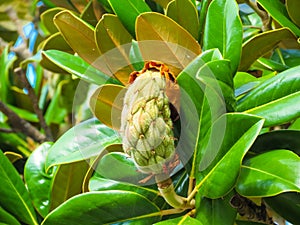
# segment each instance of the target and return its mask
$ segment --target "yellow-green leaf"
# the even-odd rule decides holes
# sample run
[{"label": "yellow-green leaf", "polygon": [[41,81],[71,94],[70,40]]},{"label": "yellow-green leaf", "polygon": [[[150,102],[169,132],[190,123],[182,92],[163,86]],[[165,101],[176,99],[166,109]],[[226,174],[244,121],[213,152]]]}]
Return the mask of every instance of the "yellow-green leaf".
[{"label": "yellow-green leaf", "polygon": [[105,14],[99,22],[96,27],[95,33],[96,43],[100,51],[103,55],[110,70],[112,74],[124,84],[126,84],[128,81],[129,74],[134,70],[130,62],[129,57],[129,53],[132,39],[133,39],[129,32],[125,28],[117,16],[110,14]]},{"label": "yellow-green leaf", "polygon": [[189,0],[174,0],[168,4],[167,11],[166,15],[175,21],[189,32],[196,40],[198,39],[199,29],[199,22],[197,10],[194,4]]},{"label": "yellow-green leaf", "polygon": [[300,17],[299,13],[300,5],[300,1],[298,0],[286,0],[286,4],[285,2],[287,9],[287,11],[292,21],[299,27],[300,27]]},{"label": "yellow-green leaf", "polygon": [[195,57],[201,53],[201,48],[200,46],[190,33],[189,33],[174,21],[168,17],[158,13],[151,12],[142,14],[137,18],[136,27],[136,35],[139,42],[141,53],[145,61],[150,60],[156,60],[161,61],[169,66],[175,74],[177,74],[192,61]]},{"label": "yellow-green leaf", "polygon": [[125,94],[126,89],[122,86],[118,85],[108,84],[100,87],[94,92],[90,99],[90,107],[95,116],[103,123],[108,126],[114,128],[115,130],[119,130],[120,126],[121,113],[123,105],[122,101]]},{"label": "yellow-green leaf", "polygon": [[245,71],[260,57],[264,55],[269,51],[273,49],[281,40],[290,38],[294,38],[293,34],[291,33],[289,29],[285,28],[281,28],[279,29],[273,30],[262,33],[255,36],[243,44],[241,60],[239,67],[240,72],[241,71]]}]

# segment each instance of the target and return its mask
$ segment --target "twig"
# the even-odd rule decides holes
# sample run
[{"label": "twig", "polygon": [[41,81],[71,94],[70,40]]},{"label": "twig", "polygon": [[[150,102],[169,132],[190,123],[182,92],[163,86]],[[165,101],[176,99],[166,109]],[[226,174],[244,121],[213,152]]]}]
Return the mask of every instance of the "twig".
[{"label": "twig", "polygon": [[46,135],[46,139],[49,141],[52,141],[53,139],[52,133],[50,128],[49,127],[46,123],[45,119],[41,110],[38,105],[38,99],[32,87],[29,82],[23,69],[21,68],[17,68],[16,67],[15,72],[20,78],[20,79],[24,86],[28,91],[28,95],[30,98],[33,105],[33,108],[39,120],[41,126],[44,130]]},{"label": "twig", "polygon": [[0,133],[15,133],[15,131],[11,129],[4,128],[0,128]]},{"label": "twig", "polygon": [[257,3],[255,0],[254,2],[250,0],[245,0],[246,4],[248,4],[258,15],[261,19],[263,24],[262,28],[262,32],[263,31],[271,30],[271,21],[272,21],[270,16],[269,15],[266,11],[262,10],[258,7]]},{"label": "twig", "polygon": [[21,132],[30,137],[34,140],[40,143],[46,141],[46,137],[37,129],[28,122],[25,120],[19,117],[15,112],[10,109],[0,100],[0,111],[4,113],[8,118],[8,122],[9,122],[12,128],[15,132]]},{"label": "twig", "polygon": [[232,207],[237,209],[238,213],[242,216],[246,218],[250,221],[257,222],[261,222],[265,224],[273,225],[275,224],[272,219],[272,218],[268,216],[266,209],[266,207],[262,202],[261,206],[256,205],[256,204],[249,199],[238,194],[236,194],[231,198],[230,203]]}]

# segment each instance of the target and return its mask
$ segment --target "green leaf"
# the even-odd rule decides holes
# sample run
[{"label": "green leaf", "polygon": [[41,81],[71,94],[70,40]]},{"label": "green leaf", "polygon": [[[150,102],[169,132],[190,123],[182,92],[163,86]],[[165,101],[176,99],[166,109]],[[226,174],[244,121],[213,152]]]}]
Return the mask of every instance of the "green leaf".
[{"label": "green leaf", "polygon": [[56,50],[48,50],[42,52],[42,56],[46,58],[53,63],[64,70],[76,76],[89,83],[93,83],[99,85],[101,85],[107,82],[120,83],[112,79],[107,75],[96,69],[90,65],[81,58],[77,56],[64,52]]},{"label": "green leaf", "polygon": [[165,220],[154,224],[155,225],[180,225],[178,224],[183,225],[203,225],[203,223],[198,220],[193,218],[188,215],[184,215],[186,216],[183,216],[172,219]]},{"label": "green leaf", "polygon": [[132,40],[132,43],[131,48],[129,54],[130,61],[136,71],[139,71],[143,69],[144,65],[144,61],[141,54],[138,44],[138,42],[134,40]]},{"label": "green leaf", "polygon": [[239,67],[240,72],[241,71],[246,71],[255,61],[256,60],[264,55],[274,48],[278,43],[284,39],[294,38],[294,37],[290,30],[286,28],[282,28],[278,29],[264,32],[257,35],[256,35],[243,44],[241,60]]},{"label": "green leaf", "polygon": [[[198,72],[204,67],[208,68],[206,63],[214,58],[212,51],[208,52],[205,52],[199,56],[182,71],[177,78],[177,81],[180,87],[181,96],[180,97],[180,108],[181,136],[177,148],[181,152],[183,156],[187,161],[194,153],[193,166],[190,176],[194,177],[197,172],[199,167],[195,168],[196,162],[200,160],[197,153],[198,149],[197,145],[204,145],[203,140],[204,136],[209,132],[210,127],[216,119],[226,112],[225,104],[220,86],[216,77],[209,69],[202,70],[202,74]],[[189,122],[193,120],[193,123]]]},{"label": "green leaf", "polygon": [[300,168],[300,160],[298,156],[290,151],[286,150],[272,150],[249,159],[243,163],[241,172],[238,180],[236,186],[236,190],[242,195],[247,196],[258,197],[262,197],[273,196],[283,192],[294,191],[300,192],[300,184],[299,182],[300,178],[299,174]]},{"label": "green leaf", "polygon": [[118,152],[113,152],[105,155],[99,162],[96,168],[95,169],[96,173],[102,177],[113,180],[119,181],[130,182],[128,183],[138,184],[141,179],[145,178],[145,175],[138,171],[132,159],[127,157],[129,156],[128,155],[124,153]]},{"label": "green leaf", "polygon": [[[72,49],[82,58],[87,62],[104,73],[109,74],[109,71],[106,66],[105,63],[100,61],[99,58],[101,54],[98,50],[94,37],[94,28],[78,17],[69,11],[65,10],[57,14],[54,19],[54,23],[58,28],[60,32]],[[78,43],[80,39],[80,44]]]},{"label": "green leaf", "polygon": [[219,198],[225,195],[233,188],[239,173],[243,157],[249,149],[258,135],[263,125],[263,119],[258,117],[244,114],[234,113],[226,114],[220,117],[211,127],[211,135],[213,139],[209,136],[205,137],[211,139],[208,141],[203,140],[204,143],[208,143],[208,146],[202,146],[199,152],[201,161],[198,163],[200,172],[196,178],[198,183],[196,187],[202,195],[211,198]]},{"label": "green leaf", "polygon": [[135,185],[128,183],[115,181],[113,180],[102,178],[96,173],[91,178],[89,184],[89,190],[92,191],[106,191],[113,190],[128,191],[136,193],[141,195],[153,202],[155,202],[159,200],[164,202],[160,196],[159,192],[150,188]]},{"label": "green leaf", "polygon": [[52,174],[47,174],[45,170],[45,162],[48,152],[53,143],[45,142],[33,151],[33,152],[28,159],[25,165],[24,176],[27,187],[31,198],[34,205],[36,209],[43,218],[49,213],[50,189],[52,180]]},{"label": "green leaf", "polygon": [[158,207],[144,197],[136,193],[127,191],[101,191],[99,192],[91,192],[75,196],[57,208],[48,215],[43,222],[42,225],[52,225],[54,224],[58,225],[73,224],[86,224],[88,220],[89,225],[109,224],[118,223],[129,223],[131,222],[138,225],[147,224],[152,224],[160,219],[160,212]]},{"label": "green leaf", "polygon": [[286,3],[286,5],[287,11],[292,21],[299,27],[300,27],[300,19],[299,15],[297,11],[298,8],[300,8],[300,4],[299,4],[300,2],[296,0],[287,0]]},{"label": "green leaf", "polygon": [[142,55],[145,61],[150,60],[155,60],[160,61],[164,63],[170,67],[171,71],[177,75],[180,71],[188,65],[195,57],[201,53],[201,49],[200,46],[190,33],[189,33],[174,21],[168,17],[158,13],[151,12],[149,13],[144,13],[138,16],[136,24],[136,34],[140,49]]},{"label": "green leaf", "polygon": [[[236,214],[237,214],[235,209],[233,209],[229,203],[234,193],[230,193],[223,198],[214,199],[210,199],[203,197],[200,199],[196,199],[199,205],[198,206],[196,215],[196,219],[198,219],[204,225],[230,225],[234,224],[234,222],[236,218]],[[200,195],[197,197],[200,198]]]},{"label": "green leaf", "polygon": [[118,0],[108,0],[113,10],[118,17],[133,37],[135,37],[135,28],[136,18],[142,13],[147,12],[151,12],[151,10],[145,2],[146,1],[136,0],[124,0],[121,2]]},{"label": "green leaf", "polygon": [[25,186],[17,171],[0,149],[0,175],[1,179],[0,192],[1,192],[0,199],[0,204],[3,209],[17,218],[18,220],[30,225],[38,225],[36,218],[35,212],[30,199],[29,195]]},{"label": "green leaf", "polygon": [[0,224],[9,225],[21,225],[18,221],[17,219],[7,212],[1,207],[0,208]]},{"label": "green leaf", "polygon": [[192,0],[173,0],[173,1],[169,3],[166,11],[166,15],[172,19],[188,31],[196,40],[198,39],[199,31],[199,24],[198,15],[196,7],[191,1]]},{"label": "green leaf", "polygon": [[128,84],[129,74],[134,70],[130,63],[129,54],[131,42],[133,38],[124,27],[118,17],[114,15],[106,14],[102,18],[97,25],[95,29],[95,33],[96,43],[99,49],[106,61],[107,65],[114,76],[124,84]]},{"label": "green leaf", "polygon": [[54,124],[58,124],[62,123],[62,122],[67,114],[67,113],[66,109],[60,107],[60,102],[62,87],[64,84],[68,82],[68,80],[61,80],[63,81],[59,82],[58,87],[57,87],[50,103],[45,114],[45,118],[46,122],[48,125],[54,123]]},{"label": "green leaf", "polygon": [[283,27],[288,27],[293,33],[299,37],[300,35],[300,30],[289,18],[288,13],[286,9],[284,4],[279,0],[257,0],[257,1],[271,16],[277,22]]},{"label": "green leaf", "polygon": [[90,119],[75,126],[66,132],[58,139],[50,149],[47,158],[46,162],[46,166],[47,170],[51,167],[55,165],[65,164],[79,161],[93,157],[99,154],[107,147],[114,144],[120,144],[121,142],[120,138],[117,132],[109,128],[102,124],[96,119]]},{"label": "green leaf", "polygon": [[82,188],[83,180],[87,171],[89,167],[88,162],[84,160],[85,161],[73,162],[74,163],[60,165],[57,169],[53,178],[51,189],[51,194],[50,211],[51,211],[70,198],[82,192]]},{"label": "green leaf", "polygon": [[242,39],[242,24],[238,12],[238,7],[236,1],[232,0],[214,0],[210,5],[208,9],[204,34],[203,39],[203,48],[206,50],[213,48],[218,48],[222,54],[225,59],[229,59],[231,62],[231,67],[233,74],[237,70],[240,60],[241,55]]},{"label": "green leaf", "polygon": [[289,221],[290,223],[295,224],[295,225],[299,223],[300,207],[300,194],[295,192],[289,192],[287,193],[283,193],[276,196],[265,198],[264,199],[265,202],[277,213],[285,219]]},{"label": "green leaf", "polygon": [[280,73],[277,75],[265,81],[258,86],[238,101],[237,110],[239,111],[243,111],[247,113],[254,114],[265,118],[265,122],[264,126],[271,126],[281,124],[292,120],[300,116],[300,105],[294,103],[299,101],[300,97],[300,92],[298,87],[300,84],[299,70],[300,66],[297,66]]},{"label": "green leaf", "polygon": [[254,143],[251,147],[250,151],[253,152],[258,153],[265,152],[271,150],[281,149],[285,149],[293,151],[297,154],[300,155],[300,131],[298,130],[276,130],[274,131],[265,133],[258,136]]}]

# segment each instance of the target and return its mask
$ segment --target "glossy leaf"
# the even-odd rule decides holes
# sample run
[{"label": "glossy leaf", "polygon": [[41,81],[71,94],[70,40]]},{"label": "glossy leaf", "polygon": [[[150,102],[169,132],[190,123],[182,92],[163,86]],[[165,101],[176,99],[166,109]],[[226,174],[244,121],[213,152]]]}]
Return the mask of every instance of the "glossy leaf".
[{"label": "glossy leaf", "polygon": [[167,5],[173,0],[152,0],[157,3],[164,8],[167,8]]},{"label": "glossy leaf", "polygon": [[160,196],[159,198],[159,192],[150,188],[144,187],[140,184],[139,186],[128,183],[115,181],[113,180],[102,178],[97,174],[92,176],[89,183],[89,190],[92,191],[106,191],[113,190],[128,191],[136,193],[141,195],[153,202],[156,201],[160,200],[164,202]]},{"label": "glossy leaf", "polygon": [[165,220],[154,224],[155,225],[179,225],[177,224],[184,225],[203,225],[203,223],[196,219],[189,216],[190,215],[187,215],[183,216],[172,219]]},{"label": "glossy leaf", "polygon": [[97,25],[95,29],[95,33],[96,43],[100,51],[103,55],[110,70],[123,84],[127,84],[129,75],[134,69],[131,65],[129,58],[130,45],[133,38],[124,27],[118,17],[114,15],[106,14],[102,18]]},{"label": "glossy leaf", "polygon": [[201,49],[199,45],[192,35],[185,30],[174,21],[168,17],[158,13],[150,12],[152,13],[144,13],[140,15],[137,19],[136,26],[136,34],[140,49],[142,55],[145,61],[150,60],[156,60],[161,61],[166,64],[171,68],[171,71],[177,74],[191,62],[195,57],[201,53]]},{"label": "glossy leaf", "polygon": [[173,0],[173,1],[169,3],[166,11],[166,15],[172,19],[188,31],[196,40],[198,39],[199,31],[199,23],[197,10],[195,5],[189,0]]},{"label": "glossy leaf", "polygon": [[300,84],[300,79],[298,71],[300,67],[298,66],[285,71],[269,79],[262,83],[238,101],[237,111],[242,111],[264,117],[266,120],[264,126],[271,126],[284,123],[289,121],[300,116],[300,108],[299,104],[293,104],[299,101],[300,97],[300,93],[298,87]]},{"label": "glossy leaf", "polygon": [[299,174],[300,168],[300,159],[297,155],[290,151],[286,150],[274,150],[259,155],[249,159],[243,163],[240,176],[237,182],[236,188],[239,193],[244,196],[261,197],[273,196],[283,192],[294,191],[300,192]]},{"label": "glossy leaf", "polygon": [[144,197],[133,192],[125,191],[102,191],[98,192],[91,192],[75,196],[57,208],[48,215],[43,222],[42,225],[50,225],[54,224],[58,225],[73,224],[84,224],[88,221],[89,225],[91,225],[121,223],[128,223],[131,221],[138,225],[147,224],[152,224],[160,219],[160,212],[158,207]]},{"label": "glossy leaf", "polygon": [[108,0],[113,10],[118,17],[133,37],[135,36],[135,26],[136,18],[142,13],[147,12],[151,12],[151,10],[148,6],[144,1],[136,0],[124,0],[121,2],[117,0]]},{"label": "glossy leaf", "polygon": [[49,213],[50,195],[50,191],[52,179],[52,173],[46,173],[45,168],[45,163],[48,152],[53,143],[45,142],[33,151],[33,152],[28,159],[25,166],[24,175],[25,181],[31,198],[34,205],[36,209],[43,218]]},{"label": "glossy leaf", "polygon": [[226,114],[220,117],[211,127],[211,134],[214,139],[207,142],[208,141],[203,140],[204,143],[208,143],[208,145],[202,147],[199,152],[201,156],[201,160],[199,164],[200,173],[197,178],[198,182],[196,187],[202,195],[211,198],[219,198],[225,195],[233,188],[239,173],[243,157],[249,149],[262,128],[263,123],[263,119],[253,116],[244,114],[233,113],[229,114]]},{"label": "glossy leaf", "polygon": [[90,119],[75,126],[66,132],[58,139],[50,149],[47,158],[46,162],[46,166],[47,170],[51,167],[55,165],[66,164],[68,163],[81,161],[98,155],[107,147],[114,144],[120,144],[121,142],[120,138],[117,132],[109,128],[102,124],[96,119]]},{"label": "glossy leaf", "polygon": [[[62,11],[55,16],[54,21],[55,24],[66,41],[77,54],[87,62],[104,73],[109,74],[109,71],[106,66],[104,62],[102,62],[99,58],[101,54],[98,50],[94,37],[94,28],[82,20],[78,17],[77,17],[69,11]],[[80,39],[80,44],[77,43]]]},{"label": "glossy leaf", "polygon": [[286,9],[284,4],[279,0],[257,0],[257,1],[271,16],[277,22],[283,27],[288,27],[295,35],[300,36],[300,28],[297,27],[289,18],[288,13]]},{"label": "glossy leaf", "polygon": [[[234,193],[230,193],[223,198],[214,199],[210,199],[203,197],[200,199],[195,199],[198,203],[197,208],[196,219],[198,219],[204,225],[230,225],[234,224],[235,218],[236,220],[236,215],[237,213],[235,209],[233,209],[229,202]],[[200,196],[196,198],[200,198]]]},{"label": "glossy leaf", "polygon": [[299,27],[300,27],[300,18],[298,12],[297,14],[297,9],[300,8],[300,6],[299,1],[295,0],[287,0],[286,3],[286,5],[287,11],[292,21]]},{"label": "glossy leaf", "polygon": [[63,37],[60,33],[61,32],[56,32],[49,37],[43,42],[42,42],[40,47],[39,45],[39,49],[40,49],[44,51],[51,49],[59,50],[65,52],[72,53],[70,54],[74,53],[74,52],[70,46],[68,45]]},{"label": "glossy leaf", "polygon": [[295,224],[295,225],[299,223],[300,207],[300,194],[295,192],[289,192],[287,193],[283,193],[272,197],[264,198],[264,201],[277,213],[285,219],[289,221],[290,223]]},{"label": "glossy leaf", "polygon": [[119,130],[121,121],[121,113],[123,106],[123,102],[122,100],[125,94],[126,89],[122,86],[118,85],[103,85],[97,89],[91,97],[90,100],[90,107],[95,116],[103,123],[108,126],[113,128],[114,129]]},{"label": "glossy leaf", "polygon": [[0,175],[1,179],[0,192],[1,192],[0,199],[0,204],[3,209],[17,218],[18,220],[30,225],[38,225],[36,218],[35,212],[33,207],[27,190],[23,182],[18,173],[14,167],[0,149]]},{"label": "glossy leaf", "polygon": [[[193,177],[198,173],[198,165],[195,169],[196,162],[199,163],[200,159],[198,156],[198,145],[205,145],[203,138],[207,135],[209,135],[209,129],[214,121],[224,113],[225,113],[226,109],[224,100],[222,96],[222,91],[218,82],[218,79],[214,76],[217,74],[212,74],[206,63],[214,58],[212,52],[205,52],[199,56],[182,71],[177,78],[177,81],[181,89],[180,90],[181,94],[180,99],[181,108],[180,109],[181,135],[177,148],[184,158],[189,159],[194,153],[193,166],[190,176]],[[202,71],[205,66],[207,68]],[[202,70],[201,74],[198,72]],[[193,120],[193,123],[189,122]]]},{"label": "glossy leaf", "polygon": [[42,56],[52,62],[56,65],[69,73],[70,73],[76,76],[89,83],[93,83],[99,85],[103,84],[107,82],[111,82],[118,83],[118,82],[112,79],[107,75],[101,72],[90,65],[81,58],[77,56],[64,52],[56,50],[49,50],[42,52]]},{"label": "glossy leaf", "polygon": [[241,60],[239,67],[240,72],[241,71],[245,71],[260,57],[264,55],[274,48],[278,43],[284,39],[293,38],[295,38],[294,37],[290,30],[286,28],[282,28],[278,29],[264,32],[260,34],[256,35],[243,44]]},{"label": "glossy leaf", "polygon": [[104,14],[104,10],[100,4],[100,2],[96,1],[91,1],[87,3],[83,11],[80,16],[83,20],[87,22],[93,26],[97,26],[96,25],[98,21],[102,16]]},{"label": "glossy leaf", "polygon": [[138,42],[134,40],[132,40],[132,43],[131,48],[129,54],[130,61],[132,65],[136,71],[142,70],[144,66],[144,61],[141,54],[138,44]]},{"label": "glossy leaf", "polygon": [[252,146],[251,147],[250,151],[253,152],[259,153],[264,152],[271,150],[281,149],[285,149],[293,151],[297,154],[300,155],[300,131],[298,130],[277,130],[275,131],[269,132],[259,135]]},{"label": "glossy leaf", "polygon": [[95,173],[99,176],[109,179],[118,181],[122,181],[135,184],[138,184],[141,179],[145,178],[145,174],[143,174],[137,170],[137,168],[131,158],[129,158],[127,154],[118,152],[112,152],[102,157],[95,169]]},{"label": "glossy leaf", "polygon": [[88,162],[84,160],[85,161],[73,162],[74,163],[60,165],[57,169],[53,178],[51,189],[51,196],[50,209],[51,211],[70,198],[82,192],[82,188],[83,180],[87,171],[89,167]]},{"label": "glossy leaf", "polygon": [[238,12],[238,7],[236,1],[232,0],[216,0],[211,2],[208,9],[207,14],[205,29],[203,39],[203,48],[206,50],[213,48],[218,48],[222,54],[225,59],[229,59],[231,62],[231,66],[233,73],[237,70],[240,60],[241,55],[242,39],[242,24]]},{"label": "glossy leaf", "polygon": [[21,225],[18,221],[17,219],[7,212],[1,207],[0,208],[0,224],[7,225]]},{"label": "glossy leaf", "polygon": [[47,10],[41,14],[41,20],[44,25],[51,34],[58,32],[58,30],[53,21],[54,18],[56,14],[64,10],[64,8],[56,7],[54,8],[50,8],[52,9]]}]

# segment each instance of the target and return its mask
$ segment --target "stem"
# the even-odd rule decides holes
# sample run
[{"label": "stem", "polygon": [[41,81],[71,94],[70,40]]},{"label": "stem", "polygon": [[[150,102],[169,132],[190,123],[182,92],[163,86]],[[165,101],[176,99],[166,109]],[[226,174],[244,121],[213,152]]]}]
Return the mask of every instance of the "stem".
[{"label": "stem", "polygon": [[271,19],[267,12],[263,10],[259,9],[259,8],[256,1],[254,2],[250,0],[245,0],[246,4],[248,4],[258,15],[261,19],[263,24],[262,28],[262,32],[263,31],[271,30]]},{"label": "stem", "polygon": [[4,113],[7,116],[8,120],[8,121],[12,127],[13,130],[17,132],[20,131],[26,135],[30,137],[34,140],[41,143],[45,141],[45,136],[41,133],[33,126],[30,123],[23,119],[18,116],[15,112],[10,109],[0,100],[0,111]]},{"label": "stem", "polygon": [[167,203],[171,206],[176,209],[188,209],[193,208],[195,207],[195,203],[194,199],[187,201],[187,198],[185,198],[176,194],[173,183],[171,179],[168,175],[164,174],[157,174],[155,177],[157,185],[161,195],[162,195]]},{"label": "stem", "polygon": [[33,108],[39,119],[40,124],[41,126],[44,130],[46,135],[46,139],[49,141],[52,141],[53,139],[51,130],[47,124],[46,123],[45,119],[41,110],[38,105],[38,98],[35,93],[27,78],[25,73],[23,69],[21,68],[17,68],[16,67],[15,72],[20,78],[20,79],[24,86],[28,91],[28,95],[30,98],[33,105]]}]

